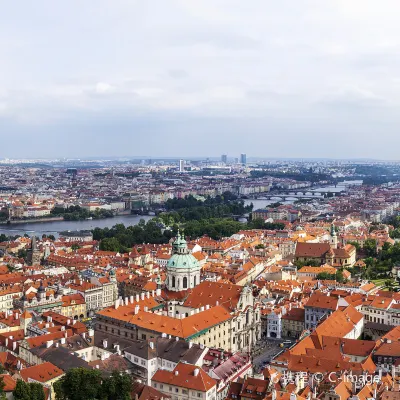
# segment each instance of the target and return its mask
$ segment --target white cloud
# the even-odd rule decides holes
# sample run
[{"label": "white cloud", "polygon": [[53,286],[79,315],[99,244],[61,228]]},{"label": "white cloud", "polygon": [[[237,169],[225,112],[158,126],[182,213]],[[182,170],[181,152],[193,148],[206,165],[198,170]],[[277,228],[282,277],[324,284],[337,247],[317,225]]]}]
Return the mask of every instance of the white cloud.
[{"label": "white cloud", "polygon": [[[265,0],[194,0],[144,1],[122,0],[72,0],[67,3],[42,0],[25,4],[23,9],[14,2],[4,4],[0,18],[0,90],[1,116],[23,123],[28,132],[30,121],[36,125],[67,121],[80,125],[82,120],[95,124],[100,115],[107,119],[108,132],[114,133],[111,122],[126,118],[133,127],[137,123],[136,114],[149,115],[149,121],[164,121],[151,129],[161,139],[167,132],[165,117],[169,121],[201,116],[205,120],[195,120],[203,138],[212,138],[232,130],[228,119],[242,118],[244,127],[256,118],[261,127],[253,126],[254,131],[263,132],[256,139],[269,143],[273,135],[286,135],[288,142],[295,143],[298,131],[305,135],[326,130],[327,120],[330,127],[351,122],[353,128],[359,121],[359,115],[365,107],[369,107],[367,118],[384,118],[386,125],[394,128],[380,134],[399,144],[396,109],[400,104],[399,69],[400,27],[397,20],[400,2],[392,0],[283,0],[278,2]],[[324,146],[308,149],[304,140],[297,146],[286,147],[287,151],[303,151],[310,154],[328,150]],[[369,156],[376,150],[365,143],[364,153]],[[352,133],[337,132],[337,138],[347,139]],[[376,127],[370,123],[367,128],[372,134]],[[205,122],[207,118],[213,119],[215,127]],[[338,110],[348,110],[344,118]],[[324,120],[316,118],[322,111]],[[58,127],[51,133],[56,137]],[[168,131],[169,139],[175,134]],[[355,128],[354,137],[360,134]]]},{"label": "white cloud", "polygon": [[101,94],[108,93],[114,90],[114,87],[111,85],[107,83],[103,82],[98,82],[95,89],[96,93]]}]

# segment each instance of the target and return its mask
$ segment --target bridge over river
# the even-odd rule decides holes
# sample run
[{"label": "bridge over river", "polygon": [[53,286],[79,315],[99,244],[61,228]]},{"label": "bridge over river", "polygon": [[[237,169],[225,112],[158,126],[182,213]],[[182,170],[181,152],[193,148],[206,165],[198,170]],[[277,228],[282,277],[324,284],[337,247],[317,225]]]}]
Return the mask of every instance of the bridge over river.
[{"label": "bridge over river", "polygon": [[336,196],[340,196],[343,190],[339,190],[335,191],[318,189],[318,191],[289,191],[273,192],[269,192],[252,196],[253,198],[263,200],[277,200],[277,201],[281,200],[283,201],[301,199],[323,199],[327,196],[335,197]]}]

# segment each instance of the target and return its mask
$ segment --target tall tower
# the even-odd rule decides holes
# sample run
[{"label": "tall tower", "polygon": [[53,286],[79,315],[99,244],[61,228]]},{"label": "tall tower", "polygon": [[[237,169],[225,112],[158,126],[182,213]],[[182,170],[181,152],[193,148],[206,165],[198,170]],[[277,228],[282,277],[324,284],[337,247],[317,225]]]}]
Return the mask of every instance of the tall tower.
[{"label": "tall tower", "polygon": [[32,315],[26,310],[25,310],[20,317],[20,325],[21,329],[23,329],[25,334],[26,334],[28,326],[31,324],[32,320]]},{"label": "tall tower", "polygon": [[173,243],[173,253],[167,264],[167,289],[171,291],[182,291],[193,288],[200,283],[200,273],[201,267],[197,259],[191,254],[189,252],[186,241],[179,231],[177,237]]},{"label": "tall tower", "polygon": [[179,160],[179,172],[184,172],[184,168],[185,162],[184,160]]},{"label": "tall tower", "polygon": [[27,255],[27,261],[32,265],[40,265],[41,257],[41,252],[39,248],[38,249],[36,241],[36,237],[37,236],[33,235],[31,241],[31,248],[28,250]]},{"label": "tall tower", "polygon": [[332,249],[337,249],[338,242],[337,235],[333,222],[331,225],[330,234],[331,238],[330,241],[330,245]]},{"label": "tall tower", "polygon": [[227,164],[227,156],[228,155],[224,154],[222,155],[221,156],[221,162],[225,164]]},{"label": "tall tower", "polygon": [[245,153],[242,153],[240,156],[240,162],[242,165],[246,165],[247,163],[247,157]]}]

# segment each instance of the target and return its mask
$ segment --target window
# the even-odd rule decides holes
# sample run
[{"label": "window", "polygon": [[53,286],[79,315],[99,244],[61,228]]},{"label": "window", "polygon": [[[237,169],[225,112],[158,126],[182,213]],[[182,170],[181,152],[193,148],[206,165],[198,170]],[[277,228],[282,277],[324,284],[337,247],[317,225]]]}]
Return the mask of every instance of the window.
[{"label": "window", "polygon": [[178,393],[179,393],[179,388],[175,388],[175,392]]},{"label": "window", "polygon": [[188,282],[187,277],[184,277],[183,280],[183,288],[186,289],[187,288],[187,284]]},{"label": "window", "polygon": [[172,287],[175,287],[176,285],[176,279],[174,275],[172,278]]},{"label": "window", "polygon": [[146,340],[146,334],[142,334],[142,339],[145,340]]}]

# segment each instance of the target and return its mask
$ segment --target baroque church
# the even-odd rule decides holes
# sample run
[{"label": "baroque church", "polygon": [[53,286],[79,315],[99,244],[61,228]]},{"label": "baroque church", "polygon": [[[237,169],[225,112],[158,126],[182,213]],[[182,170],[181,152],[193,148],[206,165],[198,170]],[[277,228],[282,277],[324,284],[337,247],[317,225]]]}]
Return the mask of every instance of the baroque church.
[{"label": "baroque church", "polygon": [[177,292],[184,291],[190,289],[192,289],[200,283],[200,275],[201,267],[197,259],[189,252],[186,241],[183,236],[178,232],[177,238],[173,243],[173,250],[172,255],[167,264],[166,271],[167,269],[167,278],[166,287],[168,291]]},{"label": "baroque church", "polygon": [[178,232],[177,237],[173,243],[172,255],[166,266],[167,278],[165,284],[165,294],[167,302],[167,308],[166,315],[173,318],[183,319],[208,310],[214,307],[221,306],[233,316],[229,328],[232,334],[228,340],[227,331],[219,332],[225,338],[224,345],[233,350],[242,349],[250,350],[261,337],[261,307],[253,295],[251,285],[240,286],[229,283],[214,282],[205,280],[201,282],[201,267],[197,259],[190,253],[184,236]]}]

